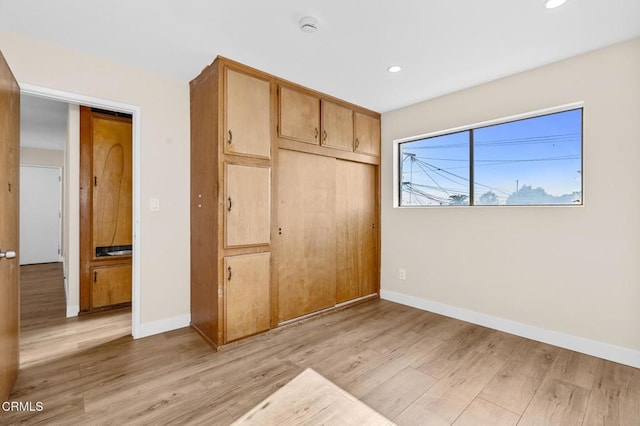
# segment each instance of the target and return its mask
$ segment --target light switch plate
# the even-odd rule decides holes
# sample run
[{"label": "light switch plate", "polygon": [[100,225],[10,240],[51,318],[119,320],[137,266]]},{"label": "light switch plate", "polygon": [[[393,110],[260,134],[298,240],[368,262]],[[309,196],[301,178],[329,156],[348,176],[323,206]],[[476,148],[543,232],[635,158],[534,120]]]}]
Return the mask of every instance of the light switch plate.
[{"label": "light switch plate", "polygon": [[158,198],[151,198],[150,201],[150,210],[153,211],[159,211],[160,209],[160,202]]}]

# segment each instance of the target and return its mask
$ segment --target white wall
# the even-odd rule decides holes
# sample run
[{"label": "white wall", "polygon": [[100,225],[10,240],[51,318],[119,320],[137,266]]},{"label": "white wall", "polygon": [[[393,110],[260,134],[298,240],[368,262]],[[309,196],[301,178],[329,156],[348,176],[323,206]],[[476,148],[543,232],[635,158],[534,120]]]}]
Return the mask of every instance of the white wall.
[{"label": "white wall", "polygon": [[61,150],[55,150],[21,147],[20,148],[20,165],[34,165],[47,166],[64,167],[64,162],[65,152]]},{"label": "white wall", "polygon": [[63,198],[63,208],[65,212],[63,223],[63,250],[65,285],[67,300],[67,316],[76,316],[79,311],[79,292],[80,224],[79,202],[80,136],[80,123],[79,106],[70,104],[68,108],[67,133],[64,162],[65,166],[63,180],[64,185]]},{"label": "white wall", "polygon": [[[553,343],[569,346],[591,345],[628,355],[620,361],[640,366],[640,192],[637,188],[640,180],[640,38],[628,42],[415,105],[383,114],[382,121],[382,289],[387,298],[405,300],[487,322],[495,320],[543,336],[557,336]],[[496,207],[408,209],[392,209],[392,144],[393,140],[565,104],[584,100],[584,207]],[[398,280],[398,268],[407,268],[407,281]]]},{"label": "white wall", "polygon": [[[141,271],[141,309],[142,335],[176,326],[187,325],[189,317],[190,270],[189,261],[189,92],[188,83],[71,50],[7,31],[0,31],[0,47],[18,82],[106,100],[139,106],[141,110],[140,184],[142,205],[139,260]],[[152,197],[160,199],[162,210],[158,212],[149,212],[149,201]]]}]

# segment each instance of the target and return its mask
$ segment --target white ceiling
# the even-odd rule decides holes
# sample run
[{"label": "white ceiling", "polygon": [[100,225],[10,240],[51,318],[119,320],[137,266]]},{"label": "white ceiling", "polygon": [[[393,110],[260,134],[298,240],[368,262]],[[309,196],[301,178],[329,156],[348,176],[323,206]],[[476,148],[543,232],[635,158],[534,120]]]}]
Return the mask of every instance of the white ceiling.
[{"label": "white ceiling", "polygon": [[24,147],[55,150],[65,150],[67,128],[68,106],[66,103],[32,96],[22,95],[20,102],[20,146]]},{"label": "white ceiling", "polygon": [[[640,0],[572,0],[556,10],[545,10],[542,0],[270,0],[112,0],[108,1],[68,0],[0,0],[0,28],[21,33],[74,49],[189,81],[219,54],[293,81],[382,112],[391,110],[629,39],[640,35]],[[314,15],[320,20],[320,30],[314,34],[301,33],[296,22],[305,15]],[[385,70],[390,64],[401,64],[405,70],[392,75]]]}]

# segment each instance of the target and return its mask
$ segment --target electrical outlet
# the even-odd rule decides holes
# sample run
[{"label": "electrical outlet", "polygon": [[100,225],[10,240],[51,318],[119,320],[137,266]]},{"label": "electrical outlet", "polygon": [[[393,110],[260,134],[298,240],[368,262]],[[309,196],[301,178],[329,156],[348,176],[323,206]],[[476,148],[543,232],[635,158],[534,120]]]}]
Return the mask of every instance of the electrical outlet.
[{"label": "electrical outlet", "polygon": [[399,271],[399,279],[402,280],[406,280],[406,269],[402,268],[400,268]]}]

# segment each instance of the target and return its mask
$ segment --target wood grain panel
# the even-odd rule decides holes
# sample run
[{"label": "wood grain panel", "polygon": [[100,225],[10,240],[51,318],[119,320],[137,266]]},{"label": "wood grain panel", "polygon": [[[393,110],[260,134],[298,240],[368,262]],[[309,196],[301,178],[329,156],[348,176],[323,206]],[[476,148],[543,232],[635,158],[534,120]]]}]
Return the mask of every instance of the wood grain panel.
[{"label": "wood grain panel", "polygon": [[130,119],[93,113],[92,126],[92,136],[93,202],[92,215],[93,221],[92,225],[93,247],[131,245],[132,241],[132,127]]},{"label": "wood grain panel", "polygon": [[337,149],[348,151],[353,151],[354,142],[353,111],[345,106],[323,99],[321,103],[322,107],[322,120],[321,145]]},{"label": "wood grain panel", "polygon": [[521,426],[549,426],[553,425],[564,426],[580,426],[586,410],[589,396],[589,390],[555,379],[550,379],[544,381],[536,393],[533,399],[527,408],[518,425]]},{"label": "wood grain panel", "polygon": [[399,372],[394,376],[362,397],[362,401],[368,405],[373,406],[383,415],[391,419],[395,418],[410,405],[421,396],[432,386],[439,380],[412,368],[408,367]]},{"label": "wood grain panel", "polygon": [[366,114],[355,111],[354,114],[354,128],[355,132],[354,151],[371,155],[378,156],[380,155],[380,146],[381,138],[380,119]]},{"label": "wood grain panel", "polygon": [[7,400],[17,374],[19,358],[19,216],[19,144],[20,122],[20,89],[4,57],[0,51],[0,251],[14,250],[18,255],[12,259],[0,259],[0,403]]},{"label": "wood grain panel", "polygon": [[104,267],[98,267],[92,268],[92,272],[94,279],[92,284],[91,299],[91,308],[97,308],[129,302],[131,302],[132,284],[132,268],[130,264],[125,265],[120,265]]},{"label": "wood grain panel", "polygon": [[270,325],[270,266],[271,256],[269,252],[249,255],[225,257],[224,264],[224,270],[226,277],[225,289],[226,293],[226,327],[225,340],[228,342],[269,329]]},{"label": "wood grain panel", "polygon": [[271,225],[270,202],[271,193],[270,176],[271,171],[270,167],[259,167],[231,164],[226,164],[225,173],[226,192],[225,197],[225,241],[227,247],[266,244],[270,244],[270,229]]},{"label": "wood grain panel", "polygon": [[224,152],[230,154],[246,155],[266,158],[270,158],[271,143],[270,81],[262,79],[226,68],[225,103],[225,113]]},{"label": "wood grain panel", "polygon": [[640,370],[605,360],[600,360],[595,379],[588,403],[588,407],[584,419],[583,425],[615,425],[636,426],[640,417]]},{"label": "wood grain panel", "polygon": [[480,425],[503,426],[514,426],[518,424],[520,416],[494,404],[477,397],[452,425],[457,426],[476,426]]},{"label": "wood grain panel", "polygon": [[320,102],[319,98],[303,92],[284,86],[279,86],[279,137],[312,144],[319,144],[320,120]]},{"label": "wood grain panel", "polygon": [[488,354],[469,351],[457,362],[454,370],[435,384],[396,418],[392,419],[401,425],[420,423],[426,425],[452,424],[504,365],[504,361],[498,359]]},{"label": "wood grain panel", "polygon": [[[383,300],[375,300],[242,341],[215,353],[192,328],[187,327],[141,339],[131,339],[131,309],[122,309],[66,319],[61,265],[32,265],[21,267],[23,306],[20,371],[9,401],[43,401],[46,410],[39,412],[0,412],[0,424],[229,424],[275,392],[308,367],[331,374],[329,378],[353,396],[366,395],[367,404],[374,410],[395,413],[404,405],[416,403],[413,409],[396,417],[399,424],[471,424],[475,425],[512,424],[509,420],[519,417],[496,405],[473,396],[493,371],[496,378],[505,371],[496,367],[502,363],[511,364],[511,375],[531,370],[523,351],[487,350],[487,340],[477,340],[475,335],[468,336],[476,343],[466,345],[468,355],[458,360],[450,375],[439,380],[407,367],[408,362],[442,346],[467,323]],[[640,370],[599,359],[584,425],[609,424],[635,426],[640,415]],[[534,391],[550,395],[546,390],[547,379]],[[583,419],[569,416],[565,419],[570,425]],[[490,342],[509,342],[506,336]],[[417,395],[430,383],[434,383],[421,395]]]},{"label": "wood grain panel", "polygon": [[311,369],[307,369],[276,392],[260,403],[236,421],[232,425],[273,425],[296,424],[328,424],[379,425],[393,425],[390,421]]},{"label": "wood grain panel", "polygon": [[336,298],[338,303],[378,292],[378,280],[377,255],[378,251],[377,238],[376,185],[377,187],[376,167],[360,163],[336,160],[336,196],[337,256],[336,260],[337,274],[337,283]]},{"label": "wood grain panel", "polygon": [[534,395],[551,366],[558,352],[558,348],[541,343],[530,341],[524,341],[513,353],[504,367],[488,385],[483,391],[480,397],[518,414],[522,414]]},{"label": "wood grain panel", "polygon": [[335,198],[336,190],[335,174],[336,160],[329,158],[285,150],[279,150],[278,167],[278,223],[279,233],[277,237],[279,294],[279,318],[280,322],[333,306],[336,302],[336,272],[335,268],[336,250]]},{"label": "wood grain panel", "polygon": [[190,227],[190,236],[191,324],[196,328],[210,341],[218,344],[219,320],[217,263],[218,255],[218,243],[222,238],[218,231],[218,180],[218,167],[212,167],[218,164],[219,95],[217,88],[221,79],[219,66],[217,62],[190,83],[191,136],[190,149],[190,184],[191,188]]}]

